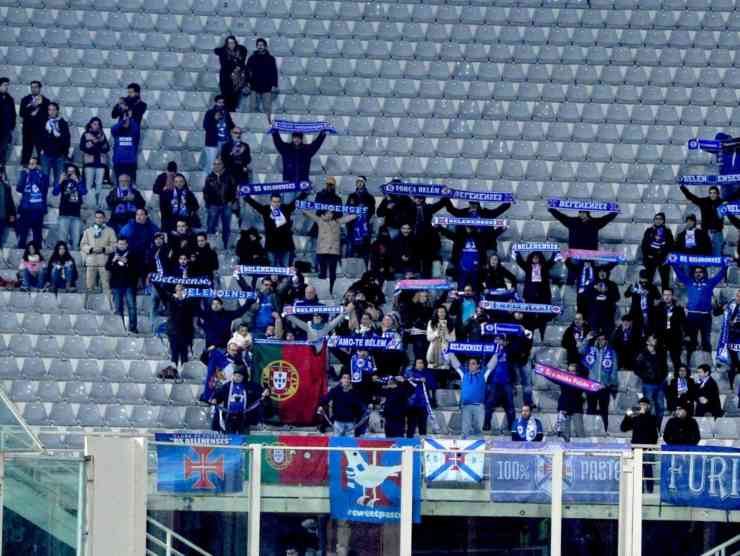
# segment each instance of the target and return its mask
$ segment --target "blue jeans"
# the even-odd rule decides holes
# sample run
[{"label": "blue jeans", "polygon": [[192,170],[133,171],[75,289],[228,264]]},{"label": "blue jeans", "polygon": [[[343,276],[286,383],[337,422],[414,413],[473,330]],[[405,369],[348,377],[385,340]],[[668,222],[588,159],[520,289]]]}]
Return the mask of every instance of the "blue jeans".
[{"label": "blue jeans", "polygon": [[484,406],[481,404],[471,404],[467,405],[463,405],[461,409],[462,431],[462,436],[464,437],[481,435],[484,422]]},{"label": "blue jeans", "polygon": [[284,267],[288,267],[292,265],[294,256],[294,252],[285,250],[286,251],[268,251],[268,256],[271,266]]},{"label": "blue jeans", "polygon": [[713,230],[709,230],[709,235],[712,245],[712,256],[721,256],[724,244],[724,240],[722,231]]},{"label": "blue jeans", "polygon": [[532,405],[533,401],[532,370],[531,367],[528,363],[522,364],[516,364],[510,363],[511,366],[514,373],[518,374],[523,395],[523,403]]},{"label": "blue jeans", "polygon": [[36,288],[40,289],[44,287],[45,281],[45,273],[43,270],[36,273],[31,273],[28,269],[24,269],[21,273],[21,283],[24,288]]},{"label": "blue jeans", "polygon": [[44,214],[39,211],[26,211],[28,212],[18,213],[16,222],[17,248],[21,249],[25,249],[28,239],[29,232],[32,232],[33,239],[39,248],[43,246],[43,240],[42,231]]},{"label": "blue jeans", "polygon": [[50,178],[50,187],[52,187],[60,182],[62,176],[63,176],[66,159],[63,157],[51,157],[46,155],[42,155],[41,158],[42,171]]},{"label": "blue jeans", "polygon": [[77,274],[74,265],[71,263],[67,263],[64,268],[52,267],[50,270],[50,277],[49,281],[52,288],[60,289],[63,288],[69,288],[74,286],[77,280]]},{"label": "blue jeans", "polygon": [[487,385],[484,420],[484,429],[489,429],[491,426],[491,420],[494,408],[502,405],[506,414],[507,424],[507,431],[511,431],[515,416],[513,398],[513,387],[511,383],[492,383]]},{"label": "blue jeans", "polygon": [[113,288],[112,291],[114,304],[116,311],[116,313],[123,318],[124,300],[127,307],[129,322],[129,331],[133,332],[137,331],[137,318],[136,295],[136,290],[133,288]]},{"label": "blue jeans", "polygon": [[643,394],[651,403],[654,408],[654,412],[660,424],[664,415],[666,407],[666,403],[663,384],[659,384],[655,385],[651,384],[643,384],[642,387]]},{"label": "blue jeans", "polygon": [[59,239],[68,242],[69,249],[74,251],[78,250],[82,232],[81,228],[82,228],[80,217],[70,216],[59,216]]},{"label": "blue jeans", "polygon": [[[95,208],[101,207],[102,190],[106,167],[100,167],[86,166],[84,169],[84,176],[86,187],[90,193],[93,189],[95,193],[94,198],[94,204]],[[93,197],[88,197],[88,204],[90,204],[89,199]]]},{"label": "blue jeans", "polygon": [[221,206],[216,205],[207,207],[207,234],[215,234],[218,226],[218,221],[221,219],[223,244],[225,249],[227,250],[230,236],[231,219],[232,211],[229,204]]},{"label": "blue jeans", "polygon": [[334,436],[343,436],[345,437],[354,436],[355,428],[355,423],[351,422],[343,422],[335,420],[333,424]]}]

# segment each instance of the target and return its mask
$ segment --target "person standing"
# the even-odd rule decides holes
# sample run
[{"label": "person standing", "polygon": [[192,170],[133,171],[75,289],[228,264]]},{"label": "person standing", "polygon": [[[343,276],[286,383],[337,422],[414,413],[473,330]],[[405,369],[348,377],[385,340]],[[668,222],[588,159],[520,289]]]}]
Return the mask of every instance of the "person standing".
[{"label": "person standing", "polygon": [[587,393],[587,413],[591,415],[599,414],[603,420],[604,432],[608,432],[610,396],[615,398],[618,390],[618,375],[619,367],[617,354],[608,344],[607,336],[602,330],[595,333],[591,332],[579,343],[579,351],[583,357],[582,364],[588,371],[588,378],[602,384],[603,388],[593,393]]},{"label": "person standing", "polygon": [[13,142],[13,132],[16,126],[16,113],[15,102],[12,96],[8,93],[10,80],[6,77],[0,77],[0,173],[5,175],[5,165],[7,161],[8,153]]},{"label": "person standing", "polygon": [[666,257],[673,250],[674,244],[674,240],[672,232],[669,228],[665,226],[665,215],[662,211],[655,214],[653,221],[653,225],[645,230],[641,244],[641,248],[647,283],[652,284],[656,269],[659,273],[661,281],[661,288],[669,287],[670,283],[670,270],[666,263]]},{"label": "person standing", "polygon": [[149,217],[148,212],[144,207],[136,210],[135,217],[126,224],[120,231],[119,236],[127,239],[131,254],[138,277],[144,278],[146,274],[146,264],[147,254],[154,239],[155,235],[159,232],[159,228],[153,223]]},{"label": "person standing", "polygon": [[229,139],[231,131],[235,126],[230,114],[225,108],[225,101],[223,95],[217,95],[214,100],[214,106],[209,109],[204,116],[202,126],[205,132],[205,147],[204,151],[205,157],[204,171],[207,173],[212,170],[214,161],[219,155],[223,146]]},{"label": "person standing", "polygon": [[318,227],[316,251],[319,269],[318,279],[325,280],[328,274],[329,284],[329,293],[333,296],[337,265],[340,259],[341,249],[341,226],[356,219],[357,214],[348,214],[336,219],[333,212],[325,211],[320,215],[311,211],[304,211],[304,216],[315,223]]},{"label": "person standing", "polygon": [[699,376],[696,385],[696,400],[695,417],[701,417],[709,414],[716,419],[722,416],[724,412],[721,407],[721,402],[719,394],[719,388],[715,380],[711,376],[711,367],[706,364],[698,365]]},{"label": "person standing", "polygon": [[544,437],[542,424],[540,420],[532,416],[532,408],[530,404],[526,403],[522,406],[520,416],[514,420],[511,430],[511,440],[517,442],[542,442]]},{"label": "person standing", "polygon": [[497,357],[491,357],[484,372],[481,372],[479,359],[473,358],[468,359],[465,369],[455,354],[444,351],[444,356],[450,365],[458,374],[462,380],[460,401],[462,417],[462,436],[481,436],[484,422],[484,406],[486,395],[486,386],[488,378],[493,371],[497,363]]},{"label": "person standing", "polygon": [[270,394],[268,387],[260,391],[260,386],[252,381],[246,380],[246,369],[242,367],[235,367],[231,380],[218,387],[210,401],[211,404],[216,406],[221,415],[219,431],[228,434],[249,435],[250,427],[261,404]]},{"label": "person standing", "polygon": [[185,221],[191,229],[200,228],[200,219],[198,213],[200,207],[197,199],[188,184],[184,175],[179,173],[174,177],[174,186],[171,190],[163,191],[160,197],[160,209],[162,224],[162,229],[166,234],[174,230],[177,221]]},{"label": "person standing", "polygon": [[141,86],[137,83],[129,83],[127,87],[127,96],[118,98],[118,102],[112,109],[111,118],[120,120],[126,116],[132,118],[140,127],[145,113],[148,106],[141,98]]},{"label": "person standing", "polygon": [[427,423],[430,416],[430,409],[436,407],[436,380],[432,371],[426,367],[425,359],[417,358],[413,367],[407,368],[404,372],[404,378],[413,388],[413,393],[408,399],[407,423],[406,434],[407,438],[413,438],[418,430],[420,436],[427,436]]},{"label": "person standing", "polygon": [[0,173],[0,249],[4,245],[7,227],[10,224],[15,224],[16,218],[16,206],[13,197],[11,188],[4,177]]},{"label": "person standing", "polygon": [[640,352],[636,359],[636,363],[634,369],[635,374],[641,379],[643,396],[650,402],[655,409],[655,414],[660,422],[664,414],[666,405],[665,384],[667,374],[665,358],[658,351],[658,341],[655,335],[649,335],[645,342],[645,346]]},{"label": "person standing", "polygon": [[127,174],[121,174],[118,178],[118,187],[115,188],[107,195],[106,202],[111,212],[110,224],[117,233],[132,219],[135,218],[136,211],[145,207],[146,203],[142,195],[132,183],[131,177]]},{"label": "person standing", "polygon": [[367,408],[357,391],[353,386],[349,372],[342,372],[340,379],[340,383],[331,389],[321,399],[317,411],[318,415],[327,416],[328,410],[324,407],[331,403],[331,411],[333,418],[333,428],[335,436],[357,436],[358,426],[366,412]]},{"label": "person standing", "polygon": [[305,198],[306,192],[299,194],[299,198],[286,204],[282,202],[280,195],[274,193],[270,198],[270,205],[263,205],[249,196],[244,197],[245,201],[262,217],[264,223],[266,239],[265,246],[272,266],[288,267],[292,265],[295,254],[295,247],[293,239],[292,222],[291,218],[296,206],[296,200]]},{"label": "person standing", "polygon": [[52,185],[58,183],[61,179],[64,172],[64,167],[68,159],[71,142],[70,130],[67,122],[60,115],[59,105],[55,102],[50,102],[48,106],[48,118],[45,124],[44,130],[41,141],[42,149],[42,155],[41,160],[43,171],[51,181]]},{"label": "person standing", "polygon": [[226,170],[222,158],[216,158],[213,162],[212,170],[206,178],[203,194],[207,212],[207,234],[215,234],[220,220],[224,250],[228,248],[231,231],[231,224],[232,210],[237,201],[237,189],[235,180]]},{"label": "person standing", "polygon": [[698,255],[711,255],[712,251],[712,243],[706,231],[697,227],[696,215],[690,214],[685,219],[686,226],[683,231],[679,232],[676,239],[675,247],[676,251],[683,254]]},{"label": "person standing", "polygon": [[700,197],[691,193],[689,189],[684,185],[679,188],[685,197],[699,208],[701,217],[701,229],[709,235],[712,247],[711,254],[714,256],[721,256],[724,243],[723,234],[723,217],[719,215],[718,210],[723,201],[720,197],[720,192],[719,188],[715,186],[709,187],[707,197]]},{"label": "person standing", "polygon": [[663,288],[661,301],[654,307],[653,314],[654,331],[659,341],[659,347],[662,353],[670,357],[674,371],[681,366],[681,355],[686,324],[686,314],[684,308],[675,301],[673,288]]},{"label": "person standing", "polygon": [[60,182],[54,184],[53,196],[61,195],[59,209],[59,235],[62,240],[69,243],[71,250],[78,251],[82,232],[81,209],[87,191],[85,182],[81,178],[78,167],[73,164],[68,164],[66,168],[66,174]]},{"label": "person standing", "polygon": [[507,421],[505,430],[509,431],[513,430],[513,423],[515,418],[513,396],[512,372],[509,363],[511,353],[510,352],[508,338],[504,335],[496,335],[495,340],[496,349],[491,360],[495,360],[493,373],[487,383],[483,430],[491,430],[491,420],[495,407],[500,406],[504,409]]},{"label": "person standing", "polygon": [[30,94],[21,99],[19,112],[23,122],[22,137],[21,166],[26,167],[32,155],[41,157],[42,145],[41,141],[46,122],[48,118],[48,110],[49,100],[41,94],[42,90],[42,82],[35,80],[30,82]]},{"label": "person standing", "polygon": [[250,147],[246,142],[242,141],[242,130],[235,126],[231,131],[229,140],[221,147],[221,158],[227,171],[234,179],[238,185],[245,183],[250,182],[252,178],[252,174],[250,166],[252,160]]},{"label": "person standing", "polygon": [[581,360],[581,356],[577,348],[581,342],[590,332],[591,328],[585,320],[584,316],[580,312],[575,314],[574,319],[570,326],[565,331],[561,340],[561,347],[566,350],[567,364],[579,364]]},{"label": "person standing", "polygon": [[33,240],[39,248],[43,243],[42,231],[44,215],[47,211],[47,198],[49,183],[48,175],[44,173],[38,165],[39,161],[36,157],[30,157],[28,168],[20,172],[16,190],[21,196],[18,207],[17,213],[16,232],[18,240],[17,247],[22,250],[26,247],[29,231],[32,232]]},{"label": "person standing", "polygon": [[[650,402],[648,398],[644,397],[639,400],[639,407],[636,412],[634,408],[628,409],[619,429],[623,432],[631,431],[631,445],[656,445],[658,442],[662,417],[652,414]],[[654,465],[655,459],[653,454],[649,453],[644,454],[643,472],[645,489],[648,493],[652,493],[654,489]]]},{"label": "person standing", "polygon": [[128,331],[133,334],[138,334],[137,323],[136,288],[138,277],[134,262],[130,256],[128,242],[125,238],[119,238],[116,243],[116,248],[108,257],[106,268],[110,274],[110,284],[113,294],[114,306],[117,314],[123,319],[124,301],[127,307],[128,315]]},{"label": "person standing", "polygon": [[110,294],[110,286],[109,275],[105,268],[108,257],[114,250],[116,246],[116,234],[112,227],[106,225],[105,213],[101,210],[97,210],[95,214],[95,223],[84,231],[80,247],[86,269],[86,286],[88,291],[95,289],[98,277],[99,277],[102,290],[107,298]]},{"label": "person standing", "polygon": [[311,161],[312,157],[318,152],[326,137],[326,131],[321,131],[315,139],[307,145],[304,141],[304,135],[300,132],[293,132],[291,142],[287,143],[283,141],[278,130],[274,129],[271,132],[274,144],[278,152],[282,158],[282,169],[283,180],[287,182],[299,183],[305,181],[310,181],[309,177]]},{"label": "person standing", "polygon": [[737,350],[740,345],[740,289],[736,289],[734,299],[722,307],[727,328],[727,335],[726,342],[728,346],[727,350],[730,363],[728,370],[728,377],[730,385],[730,389],[734,392],[734,380],[740,369],[740,357]]},{"label": "person standing", "polygon": [[87,188],[95,191],[95,208],[101,207],[102,188],[105,181],[105,175],[108,168],[108,154],[110,150],[110,145],[104,133],[102,121],[97,117],[92,117],[86,126],[84,132],[80,138],[79,149],[82,153],[83,157],[83,168],[84,180]]},{"label": "person standing", "polygon": [[693,415],[694,404],[696,400],[696,395],[697,389],[695,381],[690,375],[688,366],[682,364],[673,374],[672,380],[668,386],[666,394],[668,411],[674,412],[680,405],[686,407],[690,415]]},{"label": "person standing", "polygon": [[668,420],[664,429],[663,436],[665,443],[671,445],[698,445],[701,439],[699,427],[697,422],[694,418],[689,416],[689,412],[685,406],[679,406],[676,410],[675,415]]},{"label": "person standing", "polygon": [[625,299],[631,299],[631,303],[629,312],[635,325],[639,328],[642,335],[648,334],[653,330],[654,326],[652,319],[655,306],[660,300],[660,294],[658,290],[652,282],[646,269],[640,269],[638,277],[638,281],[628,287],[624,294]]},{"label": "person standing", "polygon": [[612,335],[610,342],[617,353],[620,363],[623,369],[635,369],[635,364],[636,358],[642,346],[642,335],[639,327],[634,324],[632,316],[628,313],[623,316],[619,325]]},{"label": "person standing", "polygon": [[275,58],[269,53],[266,39],[259,37],[256,41],[256,51],[249,56],[246,66],[249,87],[251,91],[250,104],[250,112],[256,112],[259,103],[266,116],[268,123],[272,124],[272,95],[278,91],[278,74]]},{"label": "person standing", "polygon": [[214,49],[214,53],[219,59],[220,66],[219,79],[219,85],[221,94],[224,98],[226,111],[235,112],[239,105],[241,97],[242,91],[247,81],[246,68],[247,57],[248,53],[247,48],[239,44],[235,36],[229,35],[225,40],[223,46]]},{"label": "person standing", "polygon": [[120,119],[111,129],[111,134],[114,140],[113,153],[113,166],[116,179],[123,175],[128,175],[136,183],[136,179],[138,160],[138,150],[140,139],[140,125],[135,118],[133,118],[130,110],[122,114]]},{"label": "person standing", "polygon": [[197,309],[197,300],[185,296],[185,287],[181,284],[176,284],[172,294],[167,288],[157,284],[153,284],[160,300],[166,308],[167,320],[167,332],[172,364],[179,370],[189,359],[189,354],[193,344],[194,330],[193,322]]}]

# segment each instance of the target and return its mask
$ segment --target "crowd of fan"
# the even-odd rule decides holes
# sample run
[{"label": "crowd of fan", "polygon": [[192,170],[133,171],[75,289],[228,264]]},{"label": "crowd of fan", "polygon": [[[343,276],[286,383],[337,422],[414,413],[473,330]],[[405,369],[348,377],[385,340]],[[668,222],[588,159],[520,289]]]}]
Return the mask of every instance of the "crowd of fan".
[{"label": "crowd of fan", "polygon": [[[441,210],[458,217],[497,218],[511,206],[506,203],[492,209],[473,202],[460,208],[447,198],[430,204],[424,197],[386,195],[377,207],[365,177],[357,176],[355,190],[344,200],[336,191],[336,179],[326,176],[325,187],[315,193],[314,202],[367,208],[364,215],[303,211],[314,224],[311,234],[315,261],[296,261],[292,218],[305,192],[290,200],[274,194],[266,205],[238,193],[238,185],[252,180],[250,149],[230,116],[248,91],[252,110],[262,109],[271,123],[271,101],[278,88],[277,69],[264,39],[259,39],[254,55],[230,36],[219,50],[221,93],[203,117],[206,227],[201,226],[199,201],[172,161],[151,188],[159,198],[160,226],[151,221],[136,182],[141,126],[147,107],[135,82],[112,109],[111,145],[99,117],[89,120],[78,146],[83,170],[70,161],[70,130],[57,105],[44,97],[38,80],[20,103],[23,143],[15,202],[3,168],[16,123],[15,103],[8,93],[9,79],[0,78],[0,145],[3,191],[0,195],[0,238],[12,224],[23,254],[18,273],[23,289],[75,290],[79,273],[70,251],[81,250],[88,292],[100,285],[122,318],[126,307],[129,332],[138,334],[136,292],[145,287],[153,296],[152,321],[165,314],[173,367],[180,368],[191,356],[196,321],[205,336],[205,364],[213,350],[223,350],[233,371],[212,402],[231,407],[226,391],[249,376],[252,338],[319,341],[329,335],[395,337],[406,349],[402,351],[330,351],[341,364],[340,383],[325,396],[318,413],[331,413],[336,434],[362,434],[369,408],[382,399],[387,436],[426,434],[438,387],[461,387],[462,434],[475,435],[492,428],[493,408],[503,406],[514,439],[541,439],[541,424],[531,428],[533,332],[544,338],[550,315],[486,311],[479,306],[481,300],[551,304],[551,273],[562,258],[537,252],[513,254],[524,275],[521,281],[503,264],[496,240],[505,229],[433,226],[433,216]],[[602,383],[606,388],[589,394],[564,385],[558,403],[558,434],[570,437],[571,417],[584,412],[601,416],[607,432],[610,402],[617,394],[619,369],[631,370],[641,379],[644,398],[621,426],[634,432],[633,441],[655,443],[665,410],[678,412],[663,434],[668,442],[698,443],[698,428],[690,415],[721,417],[720,394],[709,365],[698,365],[696,380],[686,364],[695,350],[711,351],[712,318],[727,311],[730,344],[740,342],[740,292],[724,307],[713,301],[713,289],[725,278],[725,265],[711,278],[705,268],[672,268],[689,293],[687,308],[678,305],[671,284],[670,252],[722,255],[723,221],[716,209],[723,199],[714,186],[701,198],[682,188],[686,198],[700,208],[701,226],[692,214],[675,240],[661,212],[643,235],[640,279],[622,292],[609,277],[614,266],[565,259],[569,283],[577,288],[577,315],[562,337],[569,371]],[[239,220],[241,231],[234,254],[239,264],[297,268],[293,276],[269,276],[237,281],[243,290],[255,290],[256,300],[241,300],[238,309],[226,310],[222,299],[194,300],[185,296],[184,288],[149,283],[152,275],[210,279],[214,284],[231,272],[219,268],[218,254],[207,240],[221,228],[224,252],[229,249],[232,216]],[[286,143],[275,130],[272,138],[283,163],[283,181],[308,181],[311,161],[326,137],[323,132],[308,144],[298,132]],[[453,241],[447,274],[458,292],[403,291],[389,303],[383,292],[385,280],[431,277],[445,237]],[[521,324],[528,333],[522,336],[496,335],[497,352],[485,363],[473,357],[461,362],[445,349],[451,341],[483,341],[481,324],[500,322]],[[596,218],[583,211],[573,218],[553,209],[551,215],[569,229],[569,248],[598,250],[598,234],[617,214]],[[304,277],[312,265],[318,267],[318,280],[328,280],[329,297],[344,310],[337,317],[285,315],[284,306],[321,304],[317,291]],[[41,251],[49,190],[59,199],[58,242],[47,262]],[[345,292],[333,292],[341,256],[364,259],[367,272]],[[240,409],[266,394],[247,380]],[[525,405],[521,417],[515,419],[514,390],[520,384]],[[615,324],[620,295],[631,299],[631,309]],[[738,366],[738,352],[730,351],[729,378],[732,386]],[[254,227],[241,228],[253,216],[262,217],[265,237]],[[95,208],[94,224],[83,228],[83,208]],[[729,214],[730,223],[740,228],[740,220]],[[657,271],[662,289],[652,283]]]}]

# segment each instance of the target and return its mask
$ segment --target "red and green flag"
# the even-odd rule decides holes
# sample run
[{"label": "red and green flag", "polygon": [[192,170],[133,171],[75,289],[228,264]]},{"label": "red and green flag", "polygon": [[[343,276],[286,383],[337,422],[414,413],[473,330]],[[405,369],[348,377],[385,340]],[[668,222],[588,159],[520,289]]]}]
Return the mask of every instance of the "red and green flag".
[{"label": "red and green flag", "polygon": [[316,410],[320,399],[327,391],[327,351],[324,346],[318,353],[312,344],[296,342],[266,341],[257,340],[253,345],[254,368],[258,374],[260,383],[271,390],[271,400],[276,407],[280,423],[285,424],[303,426],[316,424]]},{"label": "red and green flag", "polygon": [[[300,485],[311,486],[326,485],[328,480],[328,454],[329,436],[277,435],[275,436],[246,436],[246,444],[263,444],[261,471],[263,484]],[[245,480],[249,480],[247,464],[245,476]],[[319,450],[310,448],[325,448]]]}]

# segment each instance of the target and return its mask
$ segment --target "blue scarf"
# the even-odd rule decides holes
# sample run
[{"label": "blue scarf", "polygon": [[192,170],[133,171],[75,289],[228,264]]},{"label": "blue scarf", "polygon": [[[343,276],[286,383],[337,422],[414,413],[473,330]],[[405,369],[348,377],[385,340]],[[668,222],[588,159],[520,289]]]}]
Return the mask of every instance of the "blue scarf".
[{"label": "blue scarf", "polygon": [[[116,214],[135,213],[136,207],[134,203],[129,201],[124,202],[126,203],[120,203],[116,206],[115,211]],[[122,200],[126,198],[130,192],[133,194],[135,190],[133,188],[122,190],[120,186],[116,188],[116,195],[117,199]]]},{"label": "blue scarf", "polygon": [[278,182],[256,183],[248,183],[240,184],[238,190],[239,196],[244,197],[254,195],[270,195],[284,193],[299,193],[309,191],[313,188],[310,181],[301,181],[299,182]]},{"label": "blue scarf", "polygon": [[285,120],[275,120],[267,133],[275,131],[282,133],[302,133],[311,134],[323,132],[333,134],[337,134],[335,127],[328,123],[323,121],[309,122],[293,122]]},{"label": "blue scarf", "polygon": [[528,303],[522,303],[502,302],[482,300],[478,305],[485,310],[511,312],[536,313],[561,314],[561,308],[555,305]]},{"label": "blue scarf", "polygon": [[434,216],[432,220],[432,225],[439,225],[443,226],[456,225],[474,227],[481,227],[504,228],[508,226],[507,220],[503,219],[470,218],[455,217],[448,216]]},{"label": "blue scarf", "polygon": [[728,257],[716,256],[689,255],[678,253],[670,253],[667,258],[667,262],[670,264],[676,264],[698,266],[706,266],[710,267],[717,266],[726,266],[732,259]]},{"label": "blue scarf", "polygon": [[714,140],[698,138],[693,138],[688,140],[687,146],[689,150],[700,150],[711,153],[716,154],[721,148],[722,142],[718,140]]},{"label": "blue scarf", "polygon": [[381,191],[387,195],[391,194],[412,196],[417,197],[441,197],[468,201],[483,202],[511,203],[515,201],[511,193],[491,192],[479,192],[453,189],[444,184],[433,184],[415,183],[392,181],[381,186]]},{"label": "blue scarf", "polygon": [[296,201],[296,207],[300,209],[317,211],[321,210],[341,213],[361,215],[367,213],[367,207],[363,206],[354,206],[340,205],[302,201]]},{"label": "blue scarf", "polygon": [[238,414],[243,413],[246,407],[246,390],[243,382],[238,384],[237,384],[232,381],[229,387],[229,394],[227,402],[227,410],[229,414]]},{"label": "blue scarf", "polygon": [[367,243],[370,233],[368,218],[366,212],[362,212],[359,216],[353,223],[351,238],[352,243],[355,245],[361,245]]},{"label": "blue scarf", "polygon": [[372,356],[365,358],[360,357],[358,353],[352,355],[350,364],[351,370],[351,381],[354,383],[358,383],[362,382],[364,374],[373,374],[376,370],[375,362]]},{"label": "blue scarf", "polygon": [[653,249],[658,250],[662,249],[666,242],[665,226],[655,226],[655,233],[653,239],[650,244]]},{"label": "blue scarf", "polygon": [[494,343],[467,342],[458,341],[449,343],[446,351],[449,353],[456,353],[467,355],[490,355],[498,352],[500,346]]},{"label": "blue scarf", "polygon": [[207,299],[211,298],[232,299],[241,299],[250,300],[256,298],[256,293],[238,290],[201,289],[195,288],[189,288],[185,290],[185,297],[190,298],[202,298]]},{"label": "blue scarf", "polygon": [[[607,345],[602,351],[601,368],[603,372],[611,374],[617,372],[615,365],[615,353],[613,349]],[[589,370],[589,377],[594,372],[598,348],[594,345],[590,345],[582,360],[583,365]]]},{"label": "blue scarf", "polygon": [[586,289],[589,286],[593,283],[594,279],[594,273],[592,265],[588,264],[583,264],[579,277],[578,293],[583,293]]},{"label": "blue scarf", "polygon": [[307,305],[294,305],[292,306],[285,306],[284,311],[286,315],[293,314],[313,315],[314,314],[339,314],[343,312],[343,306]]},{"label": "blue scarf", "polygon": [[327,346],[332,347],[349,349],[364,350],[393,351],[403,351],[404,347],[398,336],[394,334],[393,336],[385,337],[350,337],[333,335],[328,338]]},{"label": "blue scarf", "polygon": [[274,275],[283,276],[295,276],[295,269],[291,267],[277,267],[269,266],[247,265],[239,265],[235,267],[234,275],[263,275],[270,276]]},{"label": "blue scarf", "polygon": [[191,286],[204,286],[209,287],[213,282],[207,278],[185,278],[173,276],[165,276],[161,274],[155,274],[150,277],[150,281],[153,283],[158,283],[172,285],[179,284]]},{"label": "blue scarf", "polygon": [[172,196],[170,204],[172,214],[176,216],[189,216],[186,199],[187,191],[185,187],[179,189],[175,187],[172,191]]},{"label": "blue scarf", "polygon": [[545,252],[560,252],[560,246],[558,243],[544,242],[519,242],[512,245],[511,249],[513,253],[525,251],[528,252],[536,251]]},{"label": "blue scarf", "polygon": [[740,351],[740,343],[737,343],[740,338],[731,337],[730,331],[731,327],[731,320],[736,317],[736,313],[740,313],[740,308],[734,300],[727,304],[723,313],[723,318],[721,330],[716,351],[716,356],[718,360],[726,364],[730,364],[729,351]]},{"label": "blue scarf", "polygon": [[466,241],[461,252],[459,262],[460,269],[466,272],[472,272],[478,269],[480,258],[480,254],[474,239],[470,238],[466,240]]},{"label": "blue scarf", "polygon": [[679,177],[678,182],[682,185],[699,185],[722,184],[740,184],[740,174],[729,174],[727,175],[683,175]]},{"label": "blue scarf", "polygon": [[524,336],[526,332],[525,328],[521,325],[509,323],[485,323],[481,325],[481,334],[485,336],[493,336],[502,334],[507,335]]},{"label": "blue scarf", "polygon": [[721,218],[728,214],[731,214],[736,216],[740,214],[740,203],[735,202],[733,203],[724,203],[720,205],[717,209],[717,213]]},{"label": "blue scarf", "polygon": [[572,209],[582,211],[588,211],[614,213],[620,213],[620,208],[618,204],[613,202],[610,202],[591,200],[565,199],[555,198],[548,198],[548,208],[553,209]]}]

